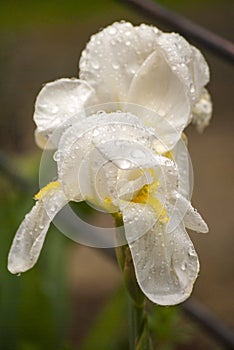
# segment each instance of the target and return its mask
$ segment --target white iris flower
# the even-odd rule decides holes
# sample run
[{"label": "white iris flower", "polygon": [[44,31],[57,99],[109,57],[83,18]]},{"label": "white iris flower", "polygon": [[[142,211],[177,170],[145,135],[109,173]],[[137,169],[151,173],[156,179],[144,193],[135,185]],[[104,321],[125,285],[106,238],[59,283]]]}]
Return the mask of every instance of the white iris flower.
[{"label": "white iris flower", "polygon": [[211,113],[211,104],[209,95],[204,87],[209,79],[208,67],[201,53],[177,34],[166,34],[151,26],[143,25],[134,28],[130,23],[122,22],[113,24],[92,37],[81,57],[80,64],[80,79],[60,79],[44,85],[36,100],[34,119],[37,126],[36,140],[40,147],[54,148],[56,152],[54,157],[57,163],[58,180],[44,187],[35,197],[37,202],[21,224],[14,239],[9,256],[8,267],[12,273],[21,273],[33,267],[39,256],[49,225],[57,213],[70,201],[88,201],[94,205],[123,218],[126,240],[130,248],[138,283],[145,295],[154,302],[163,305],[172,305],[184,301],[190,294],[199,270],[198,258],[185,227],[200,232],[207,232],[207,225],[190,203],[191,185],[189,179],[189,164],[187,151],[182,141],[182,134],[185,127],[193,120],[201,131],[208,123]]}]

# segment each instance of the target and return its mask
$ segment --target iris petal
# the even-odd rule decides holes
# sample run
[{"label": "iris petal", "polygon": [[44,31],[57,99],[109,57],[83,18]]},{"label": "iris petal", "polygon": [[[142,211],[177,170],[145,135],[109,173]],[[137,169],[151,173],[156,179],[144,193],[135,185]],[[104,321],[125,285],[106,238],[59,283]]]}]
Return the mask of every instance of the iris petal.
[{"label": "iris petal", "polygon": [[[132,208],[126,207],[123,211],[124,222],[126,238],[130,247],[138,283],[144,294],[152,301],[160,305],[172,305],[180,303],[187,299],[191,293],[195,281],[199,271],[199,261],[193,245],[182,224],[169,234],[166,232],[165,225],[161,224],[159,219],[155,219],[155,214],[150,208],[138,214],[138,220],[134,220],[136,212],[139,212],[139,208],[135,207],[135,214]],[[148,230],[146,226],[142,227],[142,223],[148,223]],[[142,228],[147,230],[142,237]]]},{"label": "iris petal", "polygon": [[143,25],[136,27],[129,23],[125,22],[119,23],[117,22],[104,29],[100,32],[92,36],[81,56],[80,65],[80,75],[81,79],[86,80],[95,90],[100,103],[115,101],[115,102],[126,101],[126,99],[131,82],[136,72],[147,57],[155,49],[155,37],[159,31],[154,27]]},{"label": "iris petal", "polygon": [[[64,78],[48,83],[43,87],[38,96],[35,105],[34,120],[37,126],[37,134],[36,140],[39,146],[43,147],[50,136],[55,133],[49,142],[54,144],[53,147],[56,148],[58,140],[61,135],[61,132],[69,125],[69,119],[75,115],[84,113],[84,107],[95,100],[95,94],[92,88],[88,84],[87,82],[76,79],[66,79]],[[67,121],[68,125],[65,125]]]},{"label": "iris petal", "polygon": [[14,238],[8,257],[8,268],[10,272],[14,274],[26,271],[34,266],[39,256],[42,247],[50,224],[55,216],[67,202],[61,189],[57,188],[55,189],[51,189],[46,192],[41,199],[39,199],[35,205],[27,215],[21,224]]}]

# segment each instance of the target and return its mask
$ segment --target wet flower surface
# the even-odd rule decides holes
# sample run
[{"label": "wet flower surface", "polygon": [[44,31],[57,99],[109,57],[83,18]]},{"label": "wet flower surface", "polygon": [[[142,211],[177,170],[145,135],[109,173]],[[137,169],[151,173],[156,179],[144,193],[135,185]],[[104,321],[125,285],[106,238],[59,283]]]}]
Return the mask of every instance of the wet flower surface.
[{"label": "wet flower surface", "polygon": [[58,212],[70,201],[87,201],[96,207],[122,217],[125,233],[125,238],[130,248],[139,286],[147,297],[154,302],[163,305],[172,305],[184,301],[190,294],[199,270],[198,258],[192,243],[186,231],[186,227],[199,232],[207,232],[207,225],[190,203],[191,185],[189,170],[189,158],[183,135],[184,129],[192,120],[201,130],[208,124],[211,112],[210,98],[205,86],[209,79],[208,67],[201,53],[177,34],[164,33],[152,26],[142,25],[135,27],[128,23],[122,22],[111,25],[92,37],[81,56],[79,79],[60,79],[45,85],[39,94],[35,105],[36,141],[40,147],[54,149],[54,159],[57,164],[57,181],[52,182],[36,195],[37,203],[23,221],[16,234],[9,256],[8,268],[13,273],[19,273],[27,270],[34,265],[38,258],[50,223]]}]

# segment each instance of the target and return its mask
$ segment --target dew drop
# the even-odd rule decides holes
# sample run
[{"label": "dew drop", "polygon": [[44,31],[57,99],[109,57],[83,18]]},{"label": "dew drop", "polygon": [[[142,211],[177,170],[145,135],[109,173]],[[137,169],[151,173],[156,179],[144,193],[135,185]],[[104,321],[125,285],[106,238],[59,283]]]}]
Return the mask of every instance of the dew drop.
[{"label": "dew drop", "polygon": [[132,157],[135,158],[144,158],[145,157],[145,153],[141,150],[137,149],[135,151],[134,149],[131,153]]},{"label": "dew drop", "polygon": [[55,206],[51,206],[50,208],[50,212],[53,213],[55,212],[56,208]]},{"label": "dew drop", "polygon": [[60,160],[61,156],[61,152],[60,151],[56,151],[53,156],[53,158],[56,162]]},{"label": "dew drop", "polygon": [[52,114],[56,114],[58,112],[58,108],[59,107],[55,106],[51,108],[51,112]]},{"label": "dew drop", "polygon": [[112,68],[116,70],[118,70],[120,66],[117,62],[113,62],[112,64]]},{"label": "dew drop", "polygon": [[98,136],[100,134],[98,129],[95,129],[93,132],[93,136]]},{"label": "dew drop", "polygon": [[124,170],[129,169],[132,167],[132,163],[129,161],[124,159],[120,159],[115,161],[116,164],[119,168]]},{"label": "dew drop", "polygon": [[91,64],[92,64],[92,67],[96,70],[100,68],[100,65],[98,61],[94,60],[93,60]]},{"label": "dew drop", "polygon": [[117,29],[113,26],[111,26],[108,31],[109,34],[111,35],[115,35],[117,33]]},{"label": "dew drop", "polygon": [[192,257],[196,257],[196,253],[194,249],[191,247],[190,246],[188,253],[189,256]]},{"label": "dew drop", "polygon": [[181,270],[184,271],[185,271],[187,267],[187,263],[185,262],[183,262],[181,266]]}]

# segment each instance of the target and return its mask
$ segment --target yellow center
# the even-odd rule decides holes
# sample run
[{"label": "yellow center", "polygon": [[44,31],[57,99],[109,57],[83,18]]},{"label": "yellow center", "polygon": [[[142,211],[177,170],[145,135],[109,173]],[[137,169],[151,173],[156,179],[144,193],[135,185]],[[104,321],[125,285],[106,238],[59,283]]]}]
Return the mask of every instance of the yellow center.
[{"label": "yellow center", "polygon": [[57,181],[52,182],[48,184],[39,191],[34,197],[35,200],[39,200],[43,198],[48,192],[49,191],[53,189],[58,189],[60,187],[60,183],[57,179]]},{"label": "yellow center", "polygon": [[169,216],[168,218],[167,213],[159,199],[155,197],[153,193],[156,188],[160,184],[157,182],[154,183],[149,185],[145,185],[140,189],[136,195],[132,200],[132,202],[137,203],[143,204],[147,204],[151,206],[159,218],[160,222],[166,224],[169,220]]}]

